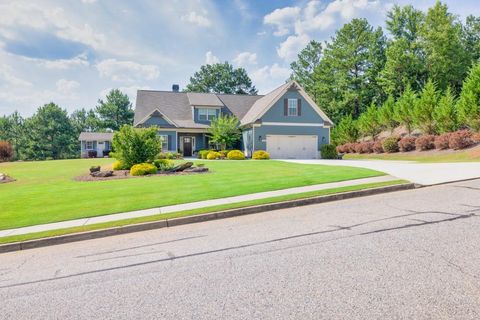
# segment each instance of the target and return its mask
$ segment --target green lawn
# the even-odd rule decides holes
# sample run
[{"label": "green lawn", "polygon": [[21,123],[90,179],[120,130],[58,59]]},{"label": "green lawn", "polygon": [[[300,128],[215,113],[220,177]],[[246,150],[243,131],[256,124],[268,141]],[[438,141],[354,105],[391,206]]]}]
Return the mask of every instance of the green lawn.
[{"label": "green lawn", "polygon": [[476,147],[471,149],[455,151],[451,150],[443,151],[405,152],[393,153],[389,154],[385,153],[381,154],[345,154],[344,159],[349,160],[365,160],[369,159],[388,160],[393,160],[414,161],[426,163],[453,162],[476,162],[480,161],[480,147]]},{"label": "green lawn", "polygon": [[148,177],[118,180],[91,182],[74,182],[73,177],[87,172],[89,167],[96,164],[107,165],[113,161],[109,159],[79,159],[74,160],[4,163],[0,164],[0,172],[4,172],[15,178],[16,182],[0,185],[0,230],[32,225],[155,207],[245,194],[301,186],[348,180],[383,175],[382,173],[371,170],[358,168],[296,164],[277,161],[202,161],[212,172],[207,174]]}]

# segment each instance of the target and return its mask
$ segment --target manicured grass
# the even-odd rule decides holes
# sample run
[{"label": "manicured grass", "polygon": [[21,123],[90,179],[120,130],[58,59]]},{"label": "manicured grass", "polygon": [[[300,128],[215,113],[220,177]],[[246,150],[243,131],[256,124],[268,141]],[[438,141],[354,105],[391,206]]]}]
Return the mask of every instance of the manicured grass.
[{"label": "manicured grass", "polygon": [[140,218],[128,219],[105,223],[88,225],[84,226],[34,233],[29,234],[5,237],[0,238],[0,244],[31,240],[74,233],[90,231],[109,228],[141,223],[188,216],[231,209],[258,205],[291,200],[307,198],[344,192],[361,190],[380,187],[408,183],[404,180],[394,180],[385,182],[373,183],[342,187],[310,192],[289,195],[255,200],[223,205],[202,208],[165,214],[154,215]]},{"label": "manicured grass", "polygon": [[348,180],[383,175],[382,173],[371,170],[359,168],[296,164],[278,161],[202,161],[212,172],[205,174],[147,177],[107,181],[85,182],[74,181],[73,177],[86,173],[91,165],[108,165],[114,161],[110,159],[79,159],[57,161],[0,163],[0,172],[4,172],[15,178],[16,182],[0,185],[0,230],[33,225],[149,208],[212,199],[301,186]]},{"label": "manicured grass", "polygon": [[393,160],[414,161],[426,163],[453,162],[476,162],[480,161],[480,147],[476,147],[471,149],[456,151],[451,150],[443,151],[408,152],[386,154],[388,153],[380,154],[346,154],[343,159],[350,160],[357,160],[361,159],[366,160],[370,159],[385,160]]}]

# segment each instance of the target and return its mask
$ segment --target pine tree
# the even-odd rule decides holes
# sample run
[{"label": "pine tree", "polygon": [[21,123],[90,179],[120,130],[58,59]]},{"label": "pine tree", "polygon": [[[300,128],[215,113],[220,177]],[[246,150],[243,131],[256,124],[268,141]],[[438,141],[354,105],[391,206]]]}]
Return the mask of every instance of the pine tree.
[{"label": "pine tree", "polygon": [[414,113],[414,118],[416,126],[421,129],[423,133],[428,134],[436,134],[436,123],[434,119],[434,113],[436,108],[438,104],[438,94],[435,83],[431,80],[429,80],[424,87],[417,102],[415,106]]},{"label": "pine tree", "polygon": [[373,140],[376,140],[377,135],[381,132],[382,128],[379,120],[378,109],[376,105],[373,102],[362,115],[358,118],[358,126],[360,133],[364,136],[371,136]]},{"label": "pine tree", "polygon": [[458,106],[458,115],[460,124],[465,125],[476,131],[480,131],[480,63],[478,63],[472,67],[470,71],[468,76],[464,82],[461,94],[459,99]]},{"label": "pine tree", "polygon": [[316,68],[319,64],[322,56],[322,43],[312,40],[298,55],[298,59],[290,64],[292,72],[291,79],[297,81],[314,100],[316,100],[315,81],[314,76],[314,72]]},{"label": "pine tree", "polygon": [[350,142],[354,142],[358,139],[359,135],[356,120],[355,122],[350,114],[342,119],[332,132],[332,139],[334,143],[338,145]]},{"label": "pine tree", "polygon": [[395,111],[394,116],[396,121],[405,126],[409,134],[411,134],[414,122],[414,109],[417,102],[417,97],[414,91],[412,90],[410,85],[407,86],[401,97],[397,101],[395,105]]},{"label": "pine tree", "polygon": [[439,133],[443,133],[455,131],[457,128],[457,117],[455,104],[456,104],[455,98],[450,88],[448,88],[439,100],[438,105],[433,115]]},{"label": "pine tree", "polygon": [[379,123],[384,127],[392,132],[397,127],[399,123],[395,119],[395,101],[392,95],[390,95],[379,110],[378,111],[378,115]]}]

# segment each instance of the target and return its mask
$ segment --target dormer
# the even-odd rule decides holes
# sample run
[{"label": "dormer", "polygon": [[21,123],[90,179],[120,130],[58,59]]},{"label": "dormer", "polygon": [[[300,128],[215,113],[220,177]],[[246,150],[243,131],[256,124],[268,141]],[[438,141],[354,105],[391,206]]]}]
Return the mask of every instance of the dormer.
[{"label": "dormer", "polygon": [[196,123],[210,124],[212,120],[219,116],[224,105],[215,94],[207,93],[195,93],[189,92],[187,94],[190,105],[192,109],[192,120]]}]

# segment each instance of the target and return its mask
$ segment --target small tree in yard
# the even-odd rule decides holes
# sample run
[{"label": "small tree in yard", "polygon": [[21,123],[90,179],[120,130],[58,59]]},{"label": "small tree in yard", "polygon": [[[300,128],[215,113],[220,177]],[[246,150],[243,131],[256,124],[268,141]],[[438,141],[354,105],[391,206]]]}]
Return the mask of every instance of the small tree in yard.
[{"label": "small tree in yard", "polygon": [[231,115],[221,115],[212,121],[209,129],[208,130],[208,134],[210,137],[210,141],[216,144],[220,145],[221,149],[225,150],[225,149],[233,147],[235,143],[239,141],[241,136],[241,132],[239,128],[239,121],[235,116]]},{"label": "small tree in yard", "polygon": [[382,127],[379,121],[378,110],[376,105],[373,102],[367,109],[360,117],[358,120],[358,126],[361,133],[365,136],[371,136],[374,141],[377,135],[382,131]]},{"label": "small tree in yard", "polygon": [[386,128],[393,132],[393,130],[397,127],[399,123],[395,120],[394,114],[395,112],[395,102],[394,97],[390,95],[379,110],[378,111],[378,119],[381,125]]},{"label": "small tree in yard", "polygon": [[332,132],[332,139],[336,145],[340,145],[342,144],[356,142],[359,136],[358,127],[357,129],[357,124],[350,114],[342,119],[338,125],[334,129]]},{"label": "small tree in yard", "polygon": [[469,75],[464,82],[461,94],[459,99],[458,106],[458,114],[460,123],[463,124],[476,131],[480,131],[480,63],[477,63],[470,71]]},{"label": "small tree in yard", "polygon": [[394,116],[396,121],[405,126],[409,134],[411,134],[412,128],[414,121],[414,109],[417,102],[417,97],[414,91],[412,90],[410,85],[407,85],[406,89],[402,95],[398,100],[395,105],[395,111]]},{"label": "small tree in yard", "polygon": [[6,161],[10,161],[13,157],[14,152],[12,147],[10,143],[7,141],[0,141],[0,162]]},{"label": "small tree in yard", "polygon": [[435,84],[433,81],[429,80],[424,87],[417,102],[415,106],[414,112],[415,122],[417,126],[421,129],[423,133],[428,134],[435,134],[437,129],[434,117],[435,110],[438,104],[438,92]]},{"label": "small tree in yard", "polygon": [[153,161],[161,150],[161,140],[157,133],[158,129],[156,127],[146,128],[134,128],[128,124],[121,127],[120,131],[116,132],[113,137],[113,148],[115,151],[112,156],[120,161],[125,168],[129,168],[136,164],[138,164]]},{"label": "small tree in yard", "polygon": [[441,134],[455,131],[457,128],[457,117],[455,104],[456,104],[455,98],[450,88],[447,88],[446,92],[440,99],[437,107],[434,112],[433,116],[436,122],[437,130]]}]

